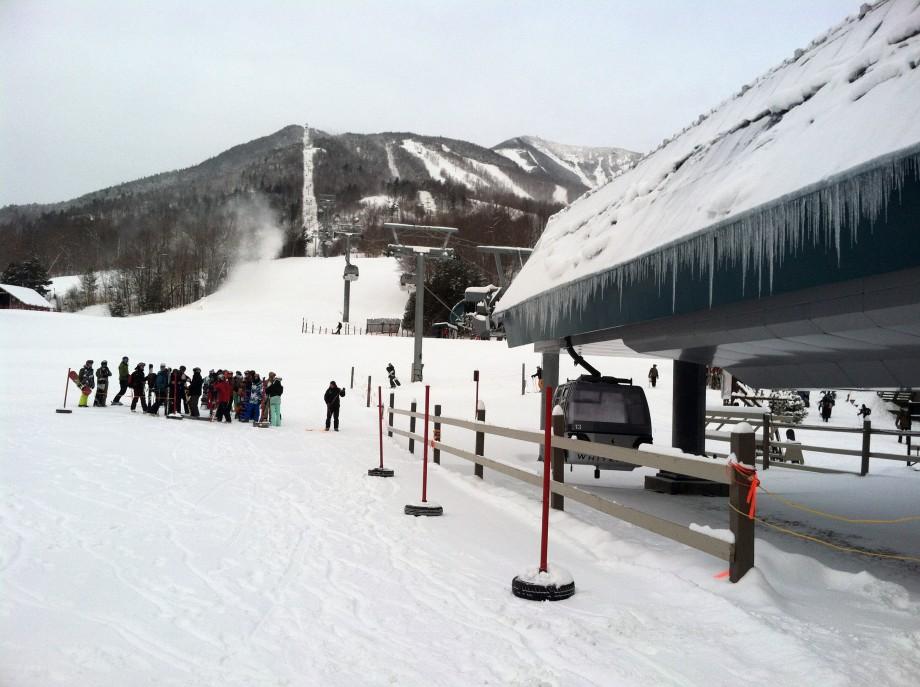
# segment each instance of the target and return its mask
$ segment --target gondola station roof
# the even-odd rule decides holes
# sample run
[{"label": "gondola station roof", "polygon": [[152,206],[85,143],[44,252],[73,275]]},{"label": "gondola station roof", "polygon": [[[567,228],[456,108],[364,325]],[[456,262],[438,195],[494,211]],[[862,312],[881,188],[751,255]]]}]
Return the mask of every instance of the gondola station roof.
[{"label": "gondola station roof", "polygon": [[511,346],[536,342],[541,349],[555,348],[566,335],[597,352],[626,350],[727,367],[751,384],[896,386],[920,383],[920,4],[915,0],[883,0],[848,18],[638,161],[633,167],[552,217],[533,253],[498,305]]}]

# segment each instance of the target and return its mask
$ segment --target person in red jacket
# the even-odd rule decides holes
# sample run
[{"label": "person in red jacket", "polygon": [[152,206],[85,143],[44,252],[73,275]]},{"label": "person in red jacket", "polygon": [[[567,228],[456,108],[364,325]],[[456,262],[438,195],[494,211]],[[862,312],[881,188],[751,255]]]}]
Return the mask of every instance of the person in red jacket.
[{"label": "person in red jacket", "polygon": [[230,404],[232,397],[232,388],[229,379],[229,371],[225,376],[219,379],[214,385],[212,389],[217,398],[217,404],[216,421],[220,422],[223,417],[229,423],[231,422],[230,409]]}]

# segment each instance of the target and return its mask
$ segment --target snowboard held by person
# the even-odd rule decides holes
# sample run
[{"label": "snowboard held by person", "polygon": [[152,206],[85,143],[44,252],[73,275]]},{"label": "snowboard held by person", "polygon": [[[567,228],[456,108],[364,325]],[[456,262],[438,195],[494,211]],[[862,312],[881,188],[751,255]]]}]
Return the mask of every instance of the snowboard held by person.
[{"label": "snowboard held by person", "polygon": [[108,379],[112,374],[107,365],[107,361],[103,360],[100,364],[100,368],[96,372],[97,386],[93,405],[96,407],[106,407],[106,401],[108,386]]},{"label": "snowboard held by person", "polygon": [[400,386],[400,382],[396,376],[395,368],[392,363],[388,363],[386,369],[388,376],[390,387],[392,389]]},{"label": "snowboard held by person", "polygon": [[326,403],[327,413],[325,423],[325,431],[329,431],[331,420],[335,431],[339,431],[340,398],[345,396],[345,390],[339,388],[333,379],[330,383],[324,395],[324,402]]},{"label": "snowboard held by person", "polygon": [[78,382],[82,392],[78,403],[78,407],[88,407],[88,398],[89,394],[95,385],[95,374],[92,360],[87,360],[84,366],[78,371]]}]

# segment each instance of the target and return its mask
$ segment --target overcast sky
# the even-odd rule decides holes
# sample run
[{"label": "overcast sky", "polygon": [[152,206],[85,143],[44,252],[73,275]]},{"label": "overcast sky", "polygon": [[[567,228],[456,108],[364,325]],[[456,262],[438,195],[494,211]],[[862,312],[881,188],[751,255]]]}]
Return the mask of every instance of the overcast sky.
[{"label": "overcast sky", "polygon": [[193,165],[232,146],[302,122],[332,132],[408,131],[466,139],[489,147],[515,135],[530,134],[565,143],[620,146],[644,152],[858,9],[858,0],[659,0],[434,1],[268,0],[0,0],[0,204],[56,201],[146,175]]}]

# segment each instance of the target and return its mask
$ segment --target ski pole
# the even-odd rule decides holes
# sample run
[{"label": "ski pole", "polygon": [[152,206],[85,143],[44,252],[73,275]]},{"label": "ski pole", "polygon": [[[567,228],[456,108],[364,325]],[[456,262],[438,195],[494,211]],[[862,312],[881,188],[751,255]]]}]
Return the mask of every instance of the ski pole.
[{"label": "ski pole", "polygon": [[73,368],[68,368],[67,379],[65,383],[65,394],[64,399],[63,408],[66,408],[67,397],[69,388],[69,384],[71,380],[70,377]]}]

